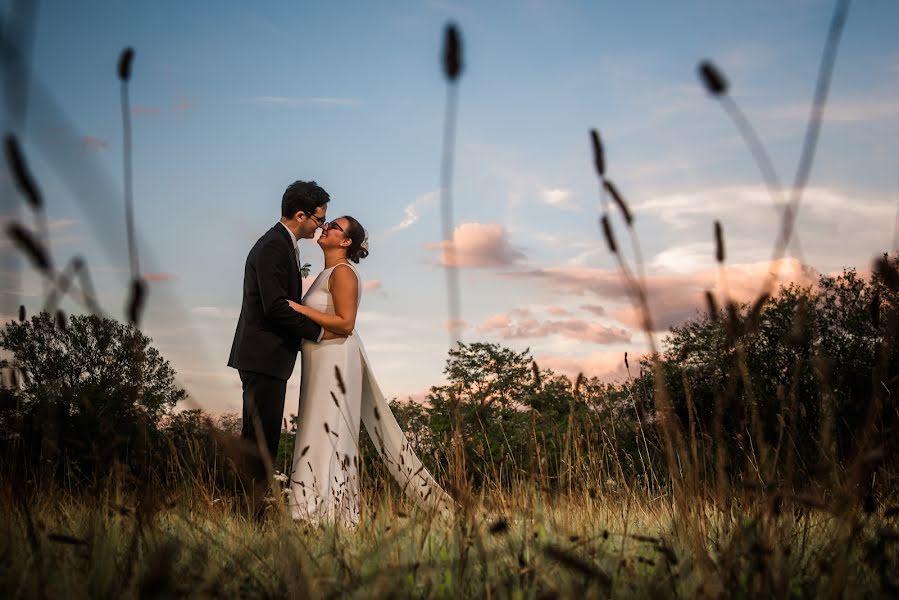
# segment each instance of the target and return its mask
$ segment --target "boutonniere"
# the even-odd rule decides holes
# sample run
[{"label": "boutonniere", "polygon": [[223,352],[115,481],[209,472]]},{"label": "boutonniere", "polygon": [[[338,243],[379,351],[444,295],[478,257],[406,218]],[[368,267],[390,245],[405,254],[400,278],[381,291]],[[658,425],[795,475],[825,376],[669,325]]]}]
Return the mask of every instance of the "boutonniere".
[{"label": "boutonniere", "polygon": [[300,273],[302,278],[305,278],[309,276],[311,265],[310,263],[305,263],[300,269]]}]

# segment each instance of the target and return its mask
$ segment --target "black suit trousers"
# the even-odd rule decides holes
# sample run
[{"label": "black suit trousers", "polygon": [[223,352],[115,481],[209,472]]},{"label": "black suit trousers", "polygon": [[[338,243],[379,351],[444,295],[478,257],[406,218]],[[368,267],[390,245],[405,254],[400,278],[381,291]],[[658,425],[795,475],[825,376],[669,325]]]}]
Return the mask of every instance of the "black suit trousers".
[{"label": "black suit trousers", "polygon": [[[250,476],[260,485],[266,485],[269,474],[266,469],[264,457],[260,454],[260,440],[262,449],[267,452],[270,464],[274,464],[280,439],[287,381],[259,373],[239,370],[243,388],[242,437],[248,444],[248,455],[246,467]],[[256,427],[261,427],[263,438],[259,440]]]}]

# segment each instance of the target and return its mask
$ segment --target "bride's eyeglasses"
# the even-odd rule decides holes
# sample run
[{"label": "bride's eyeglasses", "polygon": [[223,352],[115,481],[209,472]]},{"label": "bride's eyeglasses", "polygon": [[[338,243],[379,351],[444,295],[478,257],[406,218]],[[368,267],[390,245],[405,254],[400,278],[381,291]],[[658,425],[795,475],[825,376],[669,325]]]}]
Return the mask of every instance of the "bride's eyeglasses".
[{"label": "bride's eyeglasses", "polygon": [[322,225],[321,228],[324,230],[328,230],[332,228],[336,229],[345,234],[345,230],[335,221],[331,221]]}]

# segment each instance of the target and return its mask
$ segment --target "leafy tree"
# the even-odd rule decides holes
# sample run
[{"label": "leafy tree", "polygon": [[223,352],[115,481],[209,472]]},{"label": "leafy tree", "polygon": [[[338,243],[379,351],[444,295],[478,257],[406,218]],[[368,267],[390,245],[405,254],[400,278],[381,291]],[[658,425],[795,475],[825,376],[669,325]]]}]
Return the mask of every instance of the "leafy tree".
[{"label": "leafy tree", "polygon": [[106,462],[113,456],[122,456],[129,448],[146,450],[152,436],[157,432],[160,419],[171,412],[176,403],[186,397],[186,392],[175,384],[175,371],[151,344],[151,340],[134,327],[111,319],[94,316],[73,316],[66,327],[60,325],[46,311],[24,322],[9,322],[0,333],[0,346],[13,354],[11,360],[3,360],[0,366],[13,367],[21,374],[21,387],[12,391],[22,438],[46,459],[63,450],[67,459],[77,462]]},{"label": "leafy tree", "polygon": [[[724,446],[728,471],[750,473],[768,482],[785,477],[813,478],[830,464],[843,463],[862,450],[894,447],[897,422],[896,384],[899,367],[896,333],[899,310],[894,274],[899,258],[891,258],[866,281],[850,268],[835,276],[821,276],[814,286],[787,285],[755,307],[744,305],[712,315],[702,315],[672,330],[660,360],[668,394],[685,432],[695,427],[700,447]],[[654,405],[653,369],[646,368],[640,382],[650,406]],[[705,466],[716,465],[717,458],[706,457]]]}]

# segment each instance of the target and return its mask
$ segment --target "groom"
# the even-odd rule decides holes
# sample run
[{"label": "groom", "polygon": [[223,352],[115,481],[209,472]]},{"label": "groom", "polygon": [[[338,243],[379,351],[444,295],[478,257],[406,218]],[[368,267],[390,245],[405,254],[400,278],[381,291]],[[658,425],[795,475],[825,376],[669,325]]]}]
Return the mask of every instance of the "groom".
[{"label": "groom", "polygon": [[238,369],[243,388],[242,437],[248,444],[244,467],[251,483],[252,504],[256,507],[266,492],[270,474],[267,467],[273,464],[279,444],[287,381],[293,371],[302,338],[319,341],[336,337],[289,307],[288,300],[300,303],[302,292],[298,240],[312,238],[317,228],[324,224],[329,194],[314,182],[296,181],[287,188],[282,197],[280,221],[260,238],[249,252],[245,265],[242,306],[227,366]]}]

